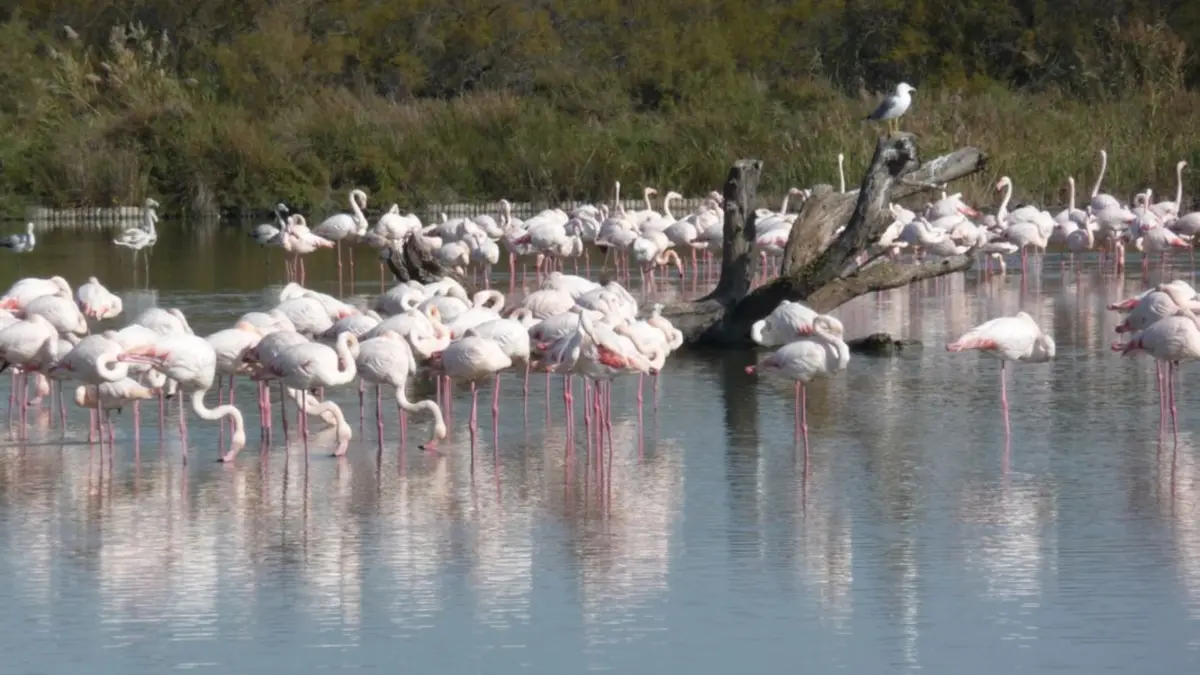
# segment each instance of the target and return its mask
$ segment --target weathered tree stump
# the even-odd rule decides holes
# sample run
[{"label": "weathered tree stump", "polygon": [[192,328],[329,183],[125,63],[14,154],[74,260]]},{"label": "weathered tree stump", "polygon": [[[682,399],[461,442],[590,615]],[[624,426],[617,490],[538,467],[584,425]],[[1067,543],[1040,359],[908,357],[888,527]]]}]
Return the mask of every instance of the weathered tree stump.
[{"label": "weathered tree stump", "polygon": [[469,293],[472,289],[461,276],[437,260],[430,249],[423,244],[418,236],[410,236],[404,243],[402,249],[398,252],[390,247],[385,262],[398,282],[402,283],[412,280],[424,284],[432,283],[446,277],[455,278]]},{"label": "weathered tree stump", "polygon": [[860,254],[877,242],[893,219],[888,206],[893,201],[935,189],[984,169],[988,157],[978,149],[968,147],[921,164],[913,135],[902,133],[880,138],[870,165],[858,190],[842,194],[822,189],[803,205],[787,241],[780,277],[750,291],[756,265],[754,196],[762,166],[761,160],[738,160],[730,170],[724,188],[724,247],[720,280],[713,292],[697,300],[667,306],[662,313],[684,333],[686,344],[725,347],[749,345],[751,324],[767,316],[784,300],[801,301],[817,311],[827,312],[862,294],[901,286],[968,269],[973,261],[969,254],[929,262],[902,264],[876,257],[858,265]]},{"label": "weathered tree stump", "polygon": [[867,336],[848,340],[847,345],[851,353],[867,356],[894,356],[899,354],[919,351],[924,347],[919,340],[893,338],[889,333],[878,332]]}]

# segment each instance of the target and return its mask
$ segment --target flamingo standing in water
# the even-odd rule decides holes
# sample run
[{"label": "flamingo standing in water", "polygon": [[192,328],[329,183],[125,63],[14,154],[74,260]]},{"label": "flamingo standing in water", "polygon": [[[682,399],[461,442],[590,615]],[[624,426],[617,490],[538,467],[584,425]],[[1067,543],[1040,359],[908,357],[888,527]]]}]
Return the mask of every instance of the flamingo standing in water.
[{"label": "flamingo standing in water", "polygon": [[450,343],[444,350],[434,353],[429,360],[429,367],[452,380],[469,380],[472,393],[472,408],[469,427],[472,439],[472,449],[478,432],[477,411],[477,381],[489,377],[494,377],[492,411],[494,429],[498,423],[499,402],[498,376],[501,371],[512,366],[512,360],[496,342],[482,337],[470,336]]},{"label": "flamingo standing in water", "polygon": [[795,382],[795,413],[797,426],[803,439],[806,463],[809,455],[806,390],[807,384],[817,377],[827,377],[846,369],[850,358],[849,346],[841,339],[841,324],[828,315],[817,315],[808,323],[797,330],[798,339],[786,344],[757,365],[745,368],[748,374],[762,374],[777,375]]},{"label": "flamingo standing in water", "polygon": [[946,349],[951,352],[976,350],[1001,360],[1000,375],[1001,400],[1006,438],[1010,435],[1009,407],[1006,390],[1005,369],[1007,361],[1017,361],[1039,363],[1054,359],[1056,348],[1053,338],[1043,333],[1033,317],[1024,312],[1018,312],[1015,316],[993,319],[971,329],[955,341],[947,344]]},{"label": "flamingo standing in water", "polygon": [[[91,335],[82,339],[50,369],[50,375],[56,378],[65,377],[81,382],[94,393],[97,386],[128,379],[130,372],[128,365],[118,362],[118,356],[123,351],[120,343],[103,335]],[[105,419],[100,405],[105,398],[103,394],[98,397],[84,398],[93,402],[91,410],[92,419],[89,428],[89,442],[91,441],[93,428],[99,430],[101,448],[103,448],[103,424]],[[136,434],[140,434],[140,416],[135,410],[134,421]],[[82,400],[77,393],[76,401]]]},{"label": "flamingo standing in water", "polygon": [[1173,427],[1174,442],[1178,444],[1178,423],[1173,374],[1178,370],[1179,362],[1200,360],[1200,320],[1187,305],[1179,305],[1173,314],[1157,321],[1135,334],[1131,340],[1120,348],[1123,357],[1141,351],[1148,353],[1155,359],[1166,364],[1167,396]]},{"label": "flamingo standing in water", "polygon": [[[156,397],[156,391],[129,378],[125,378],[112,382],[106,382],[92,388],[82,384],[75,389],[74,400],[77,406],[88,409],[94,413],[98,410],[103,412],[99,422],[101,439],[102,439],[104,422],[107,421],[110,448],[115,445],[115,436],[110,414],[113,409],[119,411],[127,405]],[[138,432],[137,424],[135,421],[135,439]]]},{"label": "flamingo standing in water", "polygon": [[367,193],[360,189],[352,189],[349,194],[351,213],[338,213],[330,217],[312,229],[312,234],[336,243],[339,280],[339,289],[342,282],[342,268],[341,245],[344,240],[347,244],[351,284],[354,278],[354,263],[353,246],[367,232],[368,222],[363,212],[367,204]]},{"label": "flamingo standing in water", "polygon": [[114,318],[123,312],[123,304],[121,298],[112,293],[98,281],[96,277],[92,276],[76,290],[76,300],[79,309],[87,318],[99,320]]},{"label": "flamingo standing in water", "polygon": [[[232,419],[234,429],[229,450],[221,459],[230,462],[246,442],[242,413],[233,405],[221,405],[213,409],[206,408],[203,395],[215,384],[217,358],[212,346],[203,338],[190,334],[178,334],[163,338],[155,343],[138,347],[122,352],[117,359],[123,363],[143,363],[149,365],[177,383],[182,390],[191,390],[192,408],[201,419],[212,421],[228,417]],[[183,396],[180,396],[180,427],[183,458],[187,461],[187,427]]]},{"label": "flamingo standing in water", "polygon": [[[397,404],[400,410],[413,413],[427,411],[434,417],[434,427],[429,441],[422,445],[422,449],[433,449],[438,439],[446,438],[447,431],[440,407],[433,401],[427,400],[413,403],[408,400],[406,390],[409,377],[415,373],[416,366],[410,345],[398,332],[386,330],[371,338],[359,343],[356,364],[359,376],[365,381],[375,384],[377,393],[376,416],[379,446],[382,450],[383,436],[382,405],[381,386],[388,385],[395,387]],[[401,417],[402,429],[405,421]]]},{"label": "flamingo standing in water", "polygon": [[302,285],[305,281],[306,275],[302,256],[311,253],[319,248],[334,248],[334,242],[312,233],[307,226],[303,215],[296,214],[289,217],[282,238],[282,246],[286,252],[292,256],[292,262],[288,269],[290,278],[297,278]]},{"label": "flamingo standing in water", "polygon": [[[355,352],[359,346],[358,339],[350,332],[339,334],[334,348],[315,342],[306,342],[285,349],[265,367],[286,385],[301,392],[301,431],[304,441],[306,461],[308,457],[308,439],[307,416],[309,409],[307,398],[309,390],[318,387],[335,387],[349,384],[356,376]],[[339,408],[331,405],[325,407],[337,416],[338,445],[333,456],[341,456],[346,452],[352,433]]]}]

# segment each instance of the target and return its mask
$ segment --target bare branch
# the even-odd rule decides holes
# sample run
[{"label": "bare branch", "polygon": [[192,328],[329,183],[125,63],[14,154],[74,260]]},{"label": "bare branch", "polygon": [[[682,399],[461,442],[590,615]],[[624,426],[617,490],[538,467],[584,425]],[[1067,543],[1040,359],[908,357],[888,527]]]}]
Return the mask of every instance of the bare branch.
[{"label": "bare branch", "polygon": [[756,216],[753,204],[762,167],[761,159],[740,159],[730,169],[724,187],[724,226],[721,276],[716,289],[700,300],[737,301],[750,290],[755,270],[753,247],[756,236]]},{"label": "bare branch", "polygon": [[905,286],[913,283],[970,269],[974,257],[963,255],[932,261],[905,264],[886,262],[862,269],[847,277],[835,280],[823,286],[806,299],[806,304],[818,312],[828,312],[854,298],[868,293]]}]

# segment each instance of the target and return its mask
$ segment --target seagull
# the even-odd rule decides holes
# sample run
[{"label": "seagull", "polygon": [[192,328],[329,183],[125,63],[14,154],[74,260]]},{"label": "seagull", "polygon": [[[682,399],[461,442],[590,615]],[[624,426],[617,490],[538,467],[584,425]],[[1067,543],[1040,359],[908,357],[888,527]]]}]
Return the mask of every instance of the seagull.
[{"label": "seagull", "polygon": [[876,110],[864,119],[875,121],[887,121],[889,125],[889,131],[895,133],[899,132],[898,118],[905,114],[911,105],[912,101],[910,93],[917,90],[907,83],[902,82],[897,85],[895,93],[884,98]]},{"label": "seagull", "polygon": [[36,243],[36,238],[34,232],[35,227],[33,223],[29,222],[26,227],[26,232],[23,234],[15,234],[4,237],[0,237],[0,247],[11,249],[14,253],[28,253],[34,250]]}]

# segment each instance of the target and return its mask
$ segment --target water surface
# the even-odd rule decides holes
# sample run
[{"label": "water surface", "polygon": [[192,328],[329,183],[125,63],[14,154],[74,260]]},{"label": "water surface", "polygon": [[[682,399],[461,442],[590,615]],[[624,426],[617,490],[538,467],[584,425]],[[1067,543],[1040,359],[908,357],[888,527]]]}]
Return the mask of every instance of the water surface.
[{"label": "water surface", "polygon": [[[794,441],[791,386],[755,380],[742,372],[754,355],[673,356],[660,379],[657,407],[648,383],[642,423],[638,422],[635,378],[614,386],[614,461],[602,483],[584,459],[582,428],[571,460],[566,459],[560,383],[552,383],[548,417],[544,377],[532,377],[526,423],[520,375],[505,376],[497,444],[485,404],[474,459],[462,425],[469,415],[469,390],[456,391],[452,439],[435,455],[412,445],[428,426],[414,419],[404,448],[390,414],[382,453],[377,449],[371,404],[360,432],[356,389],[332,392],[356,428],[347,458],[332,459],[329,432],[314,434],[309,464],[295,441],[259,448],[251,387],[238,389],[252,440],[234,465],[217,464],[217,425],[190,418],[190,462],[183,466],[172,407],[160,438],[156,405],[145,406],[141,444],[133,446],[129,410],[117,417],[118,445],[110,462],[86,442],[86,414],[72,408],[65,437],[42,408],[26,443],[0,442],[0,673],[208,671],[290,673],[359,669],[460,673],[685,672],[973,672],[1186,673],[1200,665],[1200,476],[1194,432],[1200,393],[1186,367],[1180,391],[1181,443],[1159,445],[1156,382],[1150,361],[1118,358],[1108,350],[1118,318],[1103,305],[1143,287],[1141,280],[1104,278],[1090,265],[1077,277],[1050,257],[1040,278],[960,276],[859,300],[838,311],[852,336],[880,329],[924,341],[928,348],[902,359],[853,358],[846,374],[809,389],[812,456],[807,466]],[[50,233],[21,264],[21,275],[63,274],[76,286],[94,273],[126,299],[121,326],[145,306],[180,307],[200,335],[225,327],[241,312],[268,307],[283,278],[278,251],[264,252],[234,229],[164,227],[147,275],[99,234]],[[1024,309],[1059,342],[1054,363],[1011,368],[1012,439],[1005,443],[995,361],[943,352],[941,343],[984,319]],[[330,255],[309,260],[309,285],[336,293],[336,268]],[[378,289],[378,269],[367,250],[359,251],[357,295]],[[0,287],[17,277],[13,256],[4,256]]]}]

